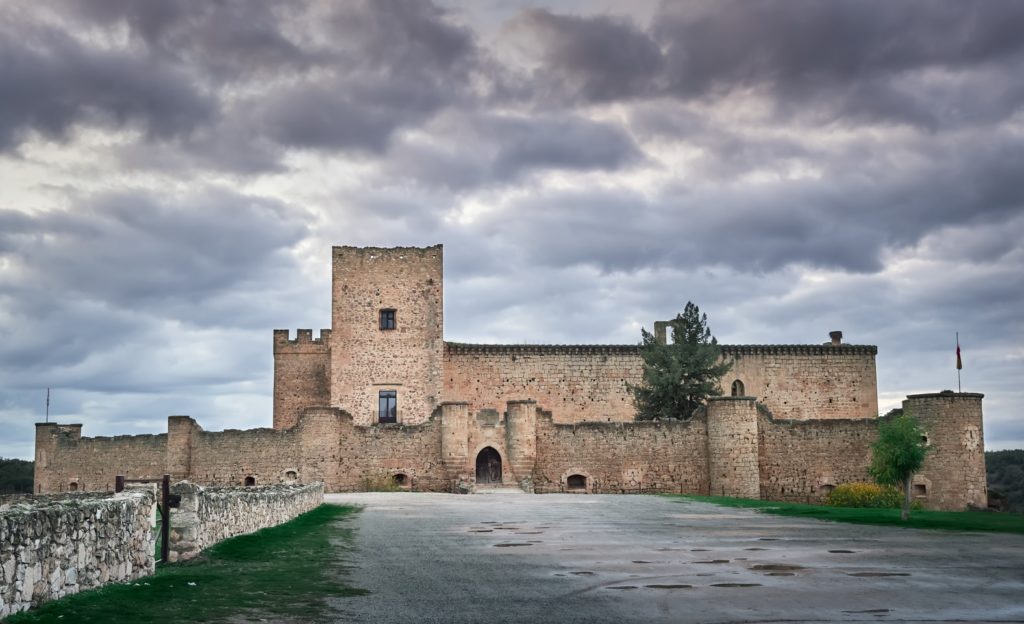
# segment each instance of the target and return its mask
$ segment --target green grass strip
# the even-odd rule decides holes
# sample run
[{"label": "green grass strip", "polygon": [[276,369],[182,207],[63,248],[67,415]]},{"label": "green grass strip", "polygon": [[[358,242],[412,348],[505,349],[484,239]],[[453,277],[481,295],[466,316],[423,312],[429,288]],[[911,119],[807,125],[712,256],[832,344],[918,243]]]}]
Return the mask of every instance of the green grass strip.
[{"label": "green grass strip", "polygon": [[807,504],[711,496],[682,495],[667,495],[682,501],[696,501],[731,507],[756,509],[762,512],[776,515],[859,524],[895,526],[907,528],[1016,533],[1024,533],[1024,515],[1011,513],[980,512],[970,511],[957,512],[920,510],[911,512],[909,521],[900,521],[900,509],[888,509],[844,508]]},{"label": "green grass strip", "polygon": [[13,616],[6,621],[10,624],[37,623],[92,623],[202,622],[278,620],[325,621],[331,619],[324,597],[361,595],[365,592],[345,585],[345,559],[351,543],[351,531],[340,522],[357,510],[353,506],[323,505],[284,524],[220,542],[195,559],[185,562],[159,566],[155,574],[127,584],[110,585],[43,604],[40,608]]}]

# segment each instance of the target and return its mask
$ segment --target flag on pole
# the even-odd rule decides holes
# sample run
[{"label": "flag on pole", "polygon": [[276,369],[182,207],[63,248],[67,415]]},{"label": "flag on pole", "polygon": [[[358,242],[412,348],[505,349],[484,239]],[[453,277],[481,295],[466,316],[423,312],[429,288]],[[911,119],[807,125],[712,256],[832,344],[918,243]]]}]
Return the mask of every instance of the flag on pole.
[{"label": "flag on pole", "polygon": [[963,367],[962,363],[960,346],[957,337],[956,352],[956,366],[957,370],[961,370]]}]

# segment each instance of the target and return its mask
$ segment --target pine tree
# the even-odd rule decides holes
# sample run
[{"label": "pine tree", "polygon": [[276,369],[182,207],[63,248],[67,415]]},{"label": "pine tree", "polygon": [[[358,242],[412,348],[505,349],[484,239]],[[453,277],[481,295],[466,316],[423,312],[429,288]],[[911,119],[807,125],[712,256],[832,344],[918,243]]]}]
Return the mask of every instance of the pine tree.
[{"label": "pine tree", "polygon": [[643,379],[640,385],[627,385],[633,395],[638,420],[665,419],[688,419],[696,408],[705,403],[708,397],[721,395],[720,380],[731,368],[731,362],[721,361],[721,350],[707,325],[707,316],[700,313],[699,307],[688,301],[683,312],[670,322],[671,338],[663,344],[652,334],[642,329],[642,342],[640,352],[643,362]]}]

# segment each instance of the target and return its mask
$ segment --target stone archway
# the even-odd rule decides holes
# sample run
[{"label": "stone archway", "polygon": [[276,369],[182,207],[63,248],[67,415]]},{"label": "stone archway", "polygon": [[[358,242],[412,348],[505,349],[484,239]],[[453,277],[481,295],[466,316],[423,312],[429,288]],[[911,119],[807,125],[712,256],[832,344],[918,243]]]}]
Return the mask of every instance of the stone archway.
[{"label": "stone archway", "polygon": [[478,453],[476,460],[476,482],[479,484],[498,484],[502,483],[502,462],[500,454],[493,447],[486,447]]}]

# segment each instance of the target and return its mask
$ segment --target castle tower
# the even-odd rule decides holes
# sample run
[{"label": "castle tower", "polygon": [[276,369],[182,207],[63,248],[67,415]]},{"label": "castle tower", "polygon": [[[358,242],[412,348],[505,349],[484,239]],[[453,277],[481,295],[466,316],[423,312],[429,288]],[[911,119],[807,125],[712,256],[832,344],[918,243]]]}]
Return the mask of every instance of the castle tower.
[{"label": "castle tower", "polygon": [[946,392],[910,395],[903,403],[903,412],[914,417],[925,432],[931,451],[926,458],[921,473],[914,480],[914,494],[927,508],[960,511],[970,505],[982,508],[987,506],[986,470],[985,465],[982,414],[982,394]]},{"label": "castle tower", "polygon": [[734,397],[710,397],[707,406],[707,434],[710,494],[714,496],[726,496],[755,499],[760,498],[760,482],[758,456],[758,425],[756,403],[753,397],[738,396]]},{"label": "castle tower", "polygon": [[372,248],[334,247],[332,251],[332,331],[330,335],[330,404],[351,413],[357,426],[387,421],[412,424],[425,422],[441,401],[443,354],[443,253],[441,245],[424,248]]},{"label": "castle tower", "polygon": [[308,407],[327,407],[330,403],[330,329],[320,329],[320,338],[313,338],[311,329],[297,329],[296,340],[289,340],[289,330],[278,329],[273,331],[274,375],[273,422],[274,429],[288,429],[296,425],[299,415]]}]

